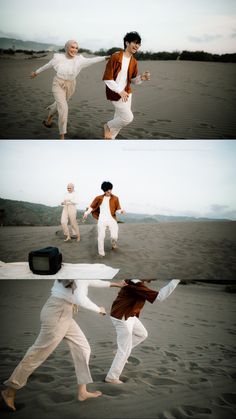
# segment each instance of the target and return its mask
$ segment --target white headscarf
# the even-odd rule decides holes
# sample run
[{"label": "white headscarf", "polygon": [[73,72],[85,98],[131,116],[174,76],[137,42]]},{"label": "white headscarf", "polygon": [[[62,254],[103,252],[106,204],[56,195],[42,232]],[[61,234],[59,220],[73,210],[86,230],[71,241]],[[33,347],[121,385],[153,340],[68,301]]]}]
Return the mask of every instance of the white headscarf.
[{"label": "white headscarf", "polygon": [[73,183],[69,183],[67,186],[67,188],[70,187],[72,188],[72,192],[74,192],[74,184]]},{"label": "white headscarf", "polygon": [[74,43],[78,44],[76,45],[79,46],[77,41],[73,40],[68,40],[65,44],[65,50],[67,54],[68,50],[73,43]]}]

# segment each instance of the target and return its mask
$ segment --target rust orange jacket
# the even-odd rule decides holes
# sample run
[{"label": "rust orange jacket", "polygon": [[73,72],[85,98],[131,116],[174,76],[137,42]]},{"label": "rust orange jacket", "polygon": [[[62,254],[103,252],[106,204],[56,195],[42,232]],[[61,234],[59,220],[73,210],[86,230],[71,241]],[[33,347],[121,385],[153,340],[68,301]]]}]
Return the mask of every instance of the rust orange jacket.
[{"label": "rust orange jacket", "polygon": [[[115,52],[110,58],[106,66],[105,71],[103,76],[103,80],[116,80],[117,76],[121,69],[122,64],[122,60],[124,51],[118,51],[120,52]],[[131,57],[128,69],[127,80],[127,84],[125,90],[127,93],[131,93],[131,89],[130,85],[131,83],[131,79],[137,77],[138,73],[138,68],[137,61],[132,55]],[[106,86],[106,95],[107,99],[113,101],[117,101],[120,99],[120,95],[117,93],[113,91]]]},{"label": "rust orange jacket", "polygon": [[[93,210],[92,212],[92,216],[97,219],[99,218],[100,210],[100,206],[102,203],[103,199],[105,195],[104,194],[96,197],[95,198],[90,206]],[[116,219],[116,211],[120,209],[121,209],[118,196],[112,195],[109,201],[110,211],[113,218]]]},{"label": "rust orange jacket", "polygon": [[128,285],[122,288],[121,289],[118,294],[112,305],[110,315],[118,319],[122,319],[124,317],[126,321],[130,317],[134,316],[139,317],[141,311],[146,301],[153,303],[158,295],[158,291],[153,290],[149,288],[142,282],[134,284],[131,280],[125,280]]}]

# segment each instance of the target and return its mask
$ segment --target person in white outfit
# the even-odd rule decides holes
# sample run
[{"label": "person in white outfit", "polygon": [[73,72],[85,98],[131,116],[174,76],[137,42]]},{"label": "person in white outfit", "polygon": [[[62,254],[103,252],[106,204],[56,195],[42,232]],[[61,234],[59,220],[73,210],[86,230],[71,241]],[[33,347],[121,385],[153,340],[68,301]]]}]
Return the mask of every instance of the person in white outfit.
[{"label": "person in white outfit", "polygon": [[68,343],[74,363],[78,386],[77,400],[82,401],[87,399],[101,396],[101,391],[89,392],[86,385],[92,382],[89,366],[90,350],[89,344],[84,334],[77,323],[73,318],[74,308],[80,306],[105,316],[106,312],[104,307],[99,307],[88,298],[88,287],[121,287],[126,285],[124,281],[117,282],[113,282],[101,280],[55,280],[50,296],[42,308],[40,317],[41,321],[41,327],[40,332],[35,342],[28,350],[9,378],[3,384],[7,387],[1,392],[2,398],[2,402],[9,411],[16,411],[15,402],[16,391],[25,386],[29,377],[49,356],[55,349],[63,339]]},{"label": "person in white outfit", "polygon": [[77,209],[76,205],[78,204],[77,196],[75,192],[74,185],[73,183],[69,183],[67,186],[67,193],[64,197],[64,200],[60,203],[63,207],[63,209],[61,217],[61,223],[64,234],[66,237],[64,241],[68,241],[72,239],[71,238],[68,226],[68,221],[70,221],[73,233],[75,233],[77,237],[77,240],[79,243],[80,239],[80,233],[78,224],[76,219]]},{"label": "person in white outfit", "polygon": [[104,126],[104,139],[115,139],[121,129],[132,122],[133,116],[131,109],[132,96],[131,83],[138,85],[145,81],[150,80],[150,72],[146,71],[139,75],[138,74],[138,66],[137,61],[134,57],[134,55],[138,50],[141,44],[141,36],[136,32],[128,32],[124,38],[124,50],[116,52],[111,56],[107,64],[103,77],[106,87],[106,98],[111,101],[115,109],[115,113],[113,119],[107,122]]},{"label": "person in white outfit", "polygon": [[99,256],[103,257],[105,256],[104,245],[106,230],[108,228],[110,232],[112,248],[113,250],[117,248],[118,234],[118,224],[116,218],[116,213],[118,212],[125,215],[125,211],[121,208],[118,197],[112,194],[113,185],[108,181],[102,182],[101,188],[105,194],[95,197],[95,198],[88,209],[84,213],[83,218],[86,219],[91,212],[93,217],[98,220],[97,229],[98,227],[98,252]]},{"label": "person in white outfit", "polygon": [[156,300],[160,302],[164,301],[174,290],[180,281],[181,280],[175,279],[171,280],[167,285],[161,288],[159,292],[151,289],[145,285],[145,282],[149,282],[152,280],[145,280],[134,279],[126,281],[127,286],[121,289],[111,308],[111,320],[116,330],[117,338],[117,351],[111,366],[105,378],[105,382],[113,384],[121,384],[124,382],[120,380],[120,376],[133,348],[135,347],[147,338],[148,334],[146,329],[139,319],[140,312],[146,301],[152,303]]},{"label": "person in white outfit", "polygon": [[68,40],[65,45],[65,54],[61,53],[55,53],[52,59],[48,63],[31,73],[31,78],[35,78],[37,75],[46,70],[52,68],[56,71],[56,75],[53,80],[52,91],[54,96],[55,102],[48,107],[49,112],[47,120],[43,124],[50,129],[53,117],[58,111],[58,122],[60,138],[64,139],[67,132],[68,110],[68,102],[75,90],[76,84],[76,78],[82,69],[110,58],[105,56],[101,57],[86,58],[81,54],[77,55],[79,48],[77,41],[73,40]]}]

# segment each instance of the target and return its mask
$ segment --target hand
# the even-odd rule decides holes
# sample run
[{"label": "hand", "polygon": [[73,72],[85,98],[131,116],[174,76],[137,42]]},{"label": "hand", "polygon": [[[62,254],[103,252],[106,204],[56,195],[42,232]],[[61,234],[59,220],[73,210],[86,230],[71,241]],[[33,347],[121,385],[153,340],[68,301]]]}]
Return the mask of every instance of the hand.
[{"label": "hand", "polygon": [[123,210],[121,210],[121,214],[125,215],[127,213]]},{"label": "hand", "polygon": [[31,73],[30,78],[34,78],[38,75],[37,74],[35,71]]},{"label": "hand", "polygon": [[141,78],[142,81],[146,81],[150,80],[150,76],[151,76],[149,71],[144,71],[146,72],[142,73]]},{"label": "hand", "polygon": [[88,214],[84,213],[83,218],[85,221],[87,219],[87,215]]},{"label": "hand", "polygon": [[100,311],[99,314],[106,315],[106,311],[104,307],[100,307]]},{"label": "hand", "polygon": [[111,55],[107,56],[106,55],[105,60],[109,60],[111,56],[109,56]]},{"label": "hand", "polygon": [[123,288],[123,287],[129,285],[124,281],[126,280],[121,280],[123,281],[119,281],[117,282],[118,286],[118,287]]},{"label": "hand", "polygon": [[117,287],[122,288],[128,284],[123,280],[121,281],[111,282],[110,285],[110,287]]},{"label": "hand", "polygon": [[118,94],[121,96],[122,102],[127,102],[129,97],[129,94],[124,90]]}]

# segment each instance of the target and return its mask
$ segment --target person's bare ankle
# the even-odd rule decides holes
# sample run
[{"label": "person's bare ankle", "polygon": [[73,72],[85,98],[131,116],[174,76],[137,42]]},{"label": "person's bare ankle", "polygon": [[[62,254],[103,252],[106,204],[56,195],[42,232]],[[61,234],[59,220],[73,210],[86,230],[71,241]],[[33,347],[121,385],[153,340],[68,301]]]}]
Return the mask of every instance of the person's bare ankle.
[{"label": "person's bare ankle", "polygon": [[102,394],[102,392],[100,391],[89,392],[87,391],[82,391],[84,392],[79,392],[78,396],[78,400],[80,401],[84,401],[90,398],[96,398],[101,396]]},{"label": "person's bare ankle", "polygon": [[104,124],[104,138],[107,139],[112,139],[112,134],[110,130],[108,125],[106,124]]},{"label": "person's bare ankle", "polygon": [[123,384],[123,381],[122,381],[118,379],[111,379],[106,377],[104,381],[107,383],[112,384]]}]

